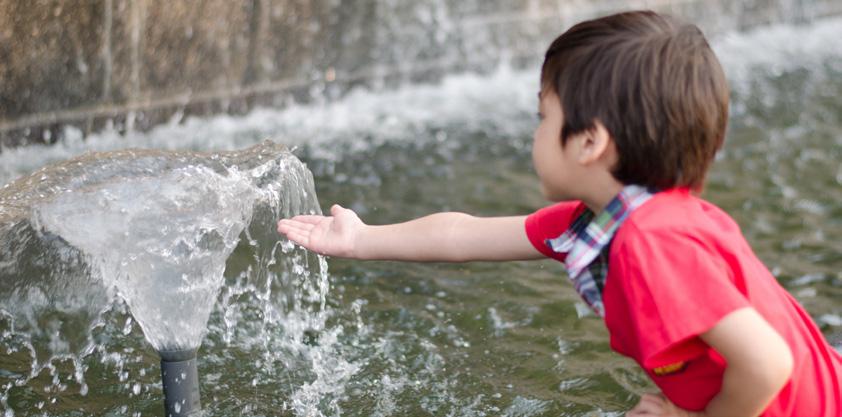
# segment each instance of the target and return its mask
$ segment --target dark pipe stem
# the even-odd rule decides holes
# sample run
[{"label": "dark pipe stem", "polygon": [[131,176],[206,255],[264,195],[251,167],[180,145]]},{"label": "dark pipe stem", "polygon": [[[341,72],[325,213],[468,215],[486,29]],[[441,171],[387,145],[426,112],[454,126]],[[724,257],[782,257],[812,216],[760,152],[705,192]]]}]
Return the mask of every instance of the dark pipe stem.
[{"label": "dark pipe stem", "polygon": [[201,409],[196,355],[197,349],[192,350],[170,351],[159,351],[161,358],[162,381],[165,400],[165,417],[185,417],[197,415]]}]

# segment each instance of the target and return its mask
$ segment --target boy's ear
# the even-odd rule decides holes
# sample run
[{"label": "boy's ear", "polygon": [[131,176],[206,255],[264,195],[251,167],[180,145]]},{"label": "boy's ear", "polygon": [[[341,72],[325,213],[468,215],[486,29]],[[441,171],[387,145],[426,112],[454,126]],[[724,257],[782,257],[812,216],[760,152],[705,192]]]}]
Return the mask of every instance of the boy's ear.
[{"label": "boy's ear", "polygon": [[612,150],[613,139],[603,124],[599,120],[595,120],[592,128],[581,133],[581,145],[578,157],[580,163],[584,165],[592,163],[600,160],[607,156]]}]

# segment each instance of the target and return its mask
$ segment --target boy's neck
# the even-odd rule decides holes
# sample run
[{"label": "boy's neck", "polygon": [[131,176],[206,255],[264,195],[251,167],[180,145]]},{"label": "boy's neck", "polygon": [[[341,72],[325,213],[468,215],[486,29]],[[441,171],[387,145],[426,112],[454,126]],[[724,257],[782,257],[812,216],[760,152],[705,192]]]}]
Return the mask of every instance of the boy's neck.
[{"label": "boy's neck", "polygon": [[623,189],[624,185],[612,178],[611,181],[607,181],[594,187],[589,190],[588,195],[582,197],[582,202],[592,211],[596,214],[601,213],[604,209]]}]

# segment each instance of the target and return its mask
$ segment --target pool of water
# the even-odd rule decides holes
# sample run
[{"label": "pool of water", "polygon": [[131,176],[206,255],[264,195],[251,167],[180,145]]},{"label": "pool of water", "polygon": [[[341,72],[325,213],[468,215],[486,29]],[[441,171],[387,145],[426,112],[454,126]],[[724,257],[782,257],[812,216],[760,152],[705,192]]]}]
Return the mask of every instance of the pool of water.
[{"label": "pool of water", "polygon": [[[368,262],[328,259],[327,289],[305,303],[325,303],[315,309],[281,301],[283,285],[266,292],[243,283],[243,273],[253,261],[251,252],[237,249],[228,261],[224,285],[213,310],[199,358],[202,398],[208,416],[427,415],[480,416],[619,416],[653,387],[632,362],[610,352],[604,325],[586,310],[567,281],[560,265],[550,261],[460,264]],[[257,110],[245,116],[191,119],[124,137],[106,131],[83,141],[71,131],[66,141],[52,147],[5,150],[0,156],[0,184],[44,166],[86,151],[142,147],[206,150],[240,149],[268,138],[289,145],[312,172],[322,208],[337,202],[356,210],[367,223],[395,222],[446,209],[484,215],[527,214],[544,205],[530,161],[531,131],[536,124],[537,69],[519,70],[501,68],[484,75],[453,75],[436,85],[411,86],[389,91],[358,91],[340,101],[291,106],[284,110]],[[837,349],[842,349],[842,144],[842,47],[827,40],[842,38],[842,19],[820,21],[806,27],[772,27],[745,34],[726,34],[713,42],[732,84],[732,114],[727,142],[712,169],[704,196],[734,216],[758,255],[781,282],[805,306]],[[124,305],[117,303],[104,315],[96,333],[98,349],[64,357],[34,359],[10,333],[12,318],[0,314],[0,402],[7,416],[159,415],[162,407],[158,359]],[[22,386],[16,384],[38,360],[44,366]],[[55,344],[76,329],[70,324],[56,332]],[[284,323],[269,317],[281,310]]]}]

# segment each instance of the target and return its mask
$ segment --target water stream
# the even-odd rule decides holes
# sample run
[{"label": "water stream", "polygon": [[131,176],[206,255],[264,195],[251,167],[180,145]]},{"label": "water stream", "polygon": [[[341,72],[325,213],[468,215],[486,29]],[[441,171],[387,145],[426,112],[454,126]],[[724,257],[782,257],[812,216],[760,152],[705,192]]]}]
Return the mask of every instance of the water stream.
[{"label": "water stream", "polygon": [[225,261],[236,246],[237,239],[250,219],[254,199],[248,182],[239,179],[235,171],[225,177],[204,166],[188,166],[160,174],[156,173],[146,177],[126,179],[116,178],[100,186],[67,191],[35,209],[37,222],[47,233],[53,233],[88,255],[93,271],[106,288],[115,288],[126,303],[149,341],[157,351],[171,351],[193,349],[199,346],[215,298],[222,284]]},{"label": "water stream", "polygon": [[[58,145],[5,150],[0,156],[0,197],[5,237],[0,263],[0,405],[6,416],[160,415],[161,387],[151,328],[130,300],[158,296],[155,302],[185,308],[178,300],[161,297],[163,274],[135,287],[129,277],[149,262],[106,265],[116,252],[167,257],[164,248],[201,249],[194,268],[205,268],[202,295],[212,297],[210,311],[196,311],[195,333],[160,329],[166,340],[199,338],[203,402],[208,416],[250,415],[329,416],[445,415],[462,416],[621,416],[650,385],[634,364],[610,352],[603,324],[588,314],[553,262],[422,264],[325,260],[276,237],[274,219],[342,202],[373,224],[398,221],[440,210],[458,210],[484,215],[528,213],[543,205],[530,164],[531,129],[535,126],[537,70],[502,67],[489,75],[450,75],[439,84],[407,86],[394,90],[359,90],[340,100],[277,109],[258,109],[245,116],[189,119],[140,133],[103,132],[83,140],[72,132]],[[805,306],[837,349],[842,347],[842,107],[842,46],[827,40],[842,38],[842,21],[836,18],[802,26],[775,26],[744,34],[725,34],[713,42],[732,85],[732,114],[726,146],[714,165],[705,196],[736,218],[761,259]],[[134,220],[138,230],[187,230],[199,240],[163,239],[143,244],[144,238],[119,239],[128,230],[110,215]],[[203,198],[209,224],[183,221],[203,214],[188,211],[167,219],[148,217],[140,204],[179,214],[173,205],[191,198]],[[108,181],[113,175],[88,151],[109,151],[112,168],[125,173],[121,181]],[[37,228],[4,220],[36,216]],[[267,138],[292,148],[292,155],[273,143],[259,145]],[[127,148],[153,148],[157,151],[121,151]],[[88,232],[73,225],[99,225]],[[137,196],[152,194],[162,199],[145,200]],[[173,312],[151,311],[151,317]]]}]

